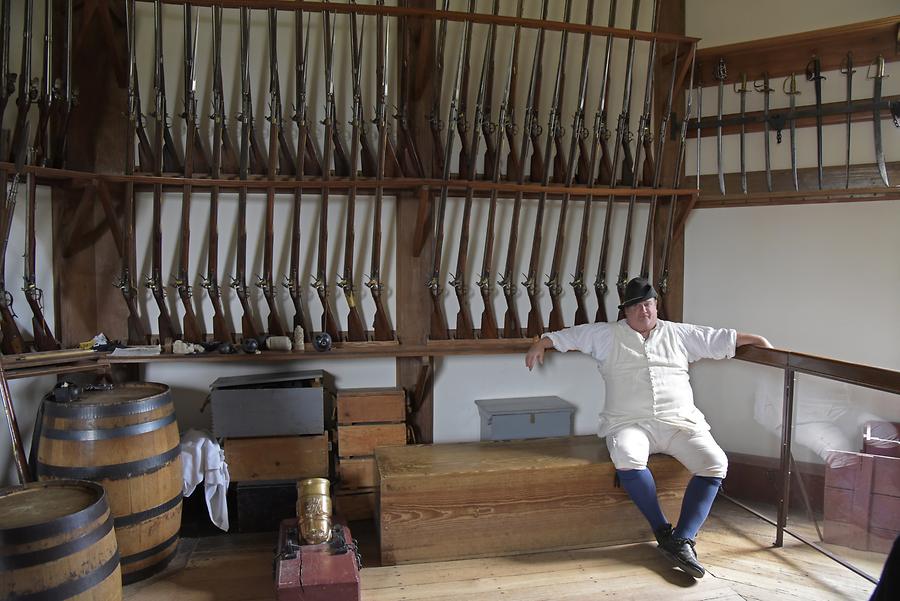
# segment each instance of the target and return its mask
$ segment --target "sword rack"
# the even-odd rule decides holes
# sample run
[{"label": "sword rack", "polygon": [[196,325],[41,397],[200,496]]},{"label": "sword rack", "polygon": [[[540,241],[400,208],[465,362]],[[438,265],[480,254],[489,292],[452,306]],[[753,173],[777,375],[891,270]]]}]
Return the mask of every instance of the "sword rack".
[{"label": "sword rack", "polygon": [[[898,198],[900,179],[900,163],[895,156],[885,158],[885,152],[897,148],[900,134],[900,95],[885,93],[884,85],[890,76],[900,76],[895,67],[900,57],[900,17],[892,17],[803,33],[703,49],[697,52],[698,88],[714,98],[702,117],[691,119],[690,130],[699,150],[701,140],[716,144],[716,175],[703,175],[699,164],[693,179],[702,193],[696,207],[864,201]],[[824,164],[822,146],[830,148],[843,145],[844,159],[841,164]],[[861,142],[851,144],[852,131],[870,136],[873,131],[874,148],[860,148]],[[812,153],[816,158],[815,167],[799,166],[798,151],[806,158]],[[836,125],[828,130],[829,140],[823,143],[823,128]],[[834,100],[841,92],[842,101],[823,101],[823,94]],[[814,130],[815,140],[809,141],[809,131]],[[748,99],[757,107],[747,110]],[[784,148],[790,148],[790,161],[785,155]],[[722,111],[723,101],[732,110]],[[734,110],[740,99],[741,111]]]},{"label": "sword rack", "polygon": [[[367,328],[351,337],[348,328],[331,332],[337,344],[331,356],[431,356],[456,352],[517,352],[525,348],[534,327],[520,333],[505,332],[503,326],[491,335],[475,327],[470,334],[448,329],[444,336],[430,335],[427,315],[420,308],[433,302],[421,275],[430,272],[442,195],[450,200],[471,197],[482,208],[488,200],[498,196],[508,202],[518,194],[533,216],[535,202],[546,203],[549,215],[558,215],[562,205],[570,200],[581,215],[585,197],[595,206],[594,223],[603,223],[601,214],[608,206],[628,204],[627,237],[639,226],[631,223],[635,207],[654,207],[647,232],[635,234],[637,242],[647,241],[660,278],[663,246],[674,245],[682,233],[685,217],[696,199],[696,192],[682,186],[673,174],[680,148],[678,142],[665,145],[667,138],[659,134],[666,122],[660,109],[640,111],[641,91],[650,96],[646,106],[664,106],[668,88],[674,112],[684,112],[679,91],[689,86],[697,40],[643,25],[621,27],[631,3],[621,8],[619,16],[608,25],[591,24],[583,15],[563,19],[559,13],[554,18],[541,19],[539,3],[524,2],[525,14],[502,14],[514,9],[513,3],[502,3],[501,13],[465,11],[463,0],[452,0],[456,10],[436,10],[444,2],[407,1],[401,6],[287,0],[128,1],[123,11],[121,7],[96,9],[111,11],[113,25],[128,23],[133,6],[144,23],[131,21],[131,25],[116,30],[125,43],[116,42],[113,57],[127,73],[118,73],[120,82],[130,80],[135,86],[129,99],[121,92],[113,102],[105,101],[103,122],[118,132],[113,137],[107,133],[101,143],[82,135],[81,146],[67,156],[95,156],[93,168],[81,171],[0,162],[0,169],[12,174],[33,173],[41,183],[54,182],[54,198],[87,199],[102,206],[101,223],[89,230],[95,235],[87,244],[106,238],[105,250],[113,250],[105,258],[94,258],[106,266],[100,271],[106,276],[117,271],[113,266],[121,261],[123,278],[118,280],[121,289],[134,293],[140,284],[138,264],[147,272],[148,259],[139,264],[133,246],[134,228],[140,232],[158,231],[168,245],[185,244],[184,230],[127,217],[135,214],[135,207],[129,208],[129,194],[144,195],[137,203],[149,203],[149,192],[168,205],[189,202],[194,193],[268,193],[279,206],[293,198],[293,191],[302,190],[304,204],[323,205],[326,194],[358,194],[361,199],[370,199],[379,192],[397,197],[396,303],[389,320],[397,322],[384,337]],[[234,25],[247,8],[259,25],[273,8],[276,21],[290,22],[301,12],[305,18],[305,34],[297,32],[298,48],[276,53],[284,71],[297,73],[300,64],[294,50],[313,55],[313,61],[323,56],[322,42],[328,37],[318,34],[319,46],[310,52],[308,31],[313,28],[315,40],[327,14],[333,23],[340,23],[338,43],[346,47],[357,46],[346,26],[353,15],[359,24],[361,66],[355,67],[376,72],[381,39],[376,43],[376,20],[383,16],[390,50],[386,57],[390,95],[387,103],[397,102],[397,115],[386,115],[381,123],[388,132],[386,140],[395,145],[396,164],[383,170],[363,157],[352,157],[359,136],[352,126],[355,124],[365,133],[362,122],[371,120],[379,89],[371,85],[363,90],[362,119],[349,118],[348,108],[357,94],[349,85],[336,86],[337,119],[324,127],[336,127],[332,137],[324,134],[318,120],[329,121],[328,110],[320,107],[324,88],[326,101],[332,84],[323,85],[320,67],[309,71],[313,84],[287,101],[279,112],[269,85],[269,96],[264,92],[272,77],[250,71],[245,63],[238,78],[227,72],[224,79],[224,116],[230,123],[233,161],[229,164],[225,144],[222,145],[223,159],[216,169],[212,163],[218,149],[213,148],[214,125],[196,127],[181,114],[194,112],[194,119],[204,124],[207,108],[190,108],[192,102],[181,96],[188,90],[195,92],[196,80],[191,77],[195,60],[206,62],[211,53],[208,48],[197,48],[197,38],[208,41],[216,19],[211,17],[212,6],[224,8],[224,20]],[[516,115],[500,120],[501,102],[498,94],[476,107],[475,92],[479,79],[486,79],[479,67],[497,62],[497,84],[490,86],[499,92],[508,74],[503,68],[512,58],[510,47],[498,44],[494,60],[485,60],[484,48],[472,48],[471,90],[467,97],[468,111],[451,114],[449,90],[454,87],[453,67],[463,63],[448,49],[466,45],[463,36],[457,35],[469,27],[485,35],[493,27],[510,38],[514,30],[521,30],[531,43],[538,34],[547,36],[543,60],[548,67],[538,71],[538,80],[544,79],[544,101],[535,105],[532,124],[526,132],[523,112],[529,82],[527,76],[535,61],[531,58],[535,49],[524,44],[516,65],[520,69]],[[463,168],[455,160],[452,167],[442,171],[435,157],[453,129],[469,138],[478,112],[484,119],[480,145],[494,137],[503,139],[503,131],[509,131],[516,156],[526,146],[525,138],[534,135],[533,146],[521,153],[534,166],[533,157],[545,146],[554,150],[543,157],[548,175],[555,160],[563,167],[553,169],[552,175],[543,176],[540,172],[524,169],[521,180],[508,168],[509,143],[500,142],[503,158],[496,178],[482,150]],[[590,130],[595,101],[599,102],[600,70],[597,66],[586,75],[587,105],[583,98],[573,98],[578,80],[575,66],[583,60],[582,43],[588,33],[593,41],[592,61],[602,61],[613,40],[622,42],[615,47],[616,59],[624,63],[625,42],[637,47],[637,55],[651,57],[646,71],[636,69],[628,73],[628,88],[635,88],[626,110],[619,111],[622,82],[610,84],[604,97],[614,99],[609,101],[609,127],[597,121],[594,133]],[[67,311],[65,319],[60,319],[59,304],[80,301],[70,296],[77,288],[74,271],[57,267],[57,284],[62,290],[57,300],[57,324],[61,322],[62,342],[69,345],[84,338],[85,330],[106,332],[111,338],[130,339],[131,343],[157,339],[148,333],[148,315],[157,312],[147,308],[154,303],[146,298],[137,304],[137,316],[145,331],[143,336],[135,336],[137,327],[126,334],[124,324],[128,315],[118,294],[96,306],[96,323],[73,327],[68,320],[79,311]],[[147,23],[150,5],[165,13],[167,28],[181,15],[181,6],[193,7],[193,17],[184,19],[185,44],[158,44],[180,59],[170,59],[171,64],[184,64],[183,85],[163,105],[145,101],[166,95],[159,83],[178,76],[156,73],[162,57],[152,57],[157,34],[162,39],[161,31],[150,34],[155,25]],[[571,38],[570,91],[551,106],[552,83],[557,74],[549,67],[563,51],[565,37]],[[430,69],[442,23],[454,23],[456,35],[447,35],[446,54],[447,74],[439,82]],[[76,202],[53,202],[59,229],[71,232],[77,227],[71,223],[61,223],[82,213],[88,221],[96,220],[93,209],[72,209]],[[309,146],[300,141],[297,106],[290,107],[306,94],[312,140]],[[258,122],[260,131],[272,133],[276,121],[283,129],[284,137],[264,145],[238,130]],[[339,288],[335,288],[334,276],[329,272],[328,292],[319,298],[342,314],[349,308]],[[587,149],[608,137],[611,157],[597,153],[597,163],[575,175],[576,161],[589,162]],[[266,33],[247,33],[230,38],[234,55],[234,46],[250,44],[253,54],[265,47]],[[329,329],[325,323],[317,325],[322,307],[313,302],[306,305],[306,335]],[[344,82],[352,78],[353,65],[345,50],[342,61],[328,66],[329,76]],[[141,111],[131,103],[141,99],[136,82],[144,84],[144,107],[154,107],[147,110],[146,143],[141,142]],[[201,314],[200,322],[211,323],[207,294],[197,294],[189,304]],[[159,307],[166,306],[176,323],[185,313],[173,291],[169,300],[156,300]],[[265,102],[243,104],[245,91],[237,94],[246,79],[259,89],[254,90]],[[598,3],[593,15],[593,23],[605,22],[607,7],[615,17],[615,3]],[[354,166],[322,165],[336,159],[341,140]],[[654,6],[662,13],[670,9],[657,0],[635,0],[642,5],[644,20]],[[72,120],[77,121],[84,106],[92,106],[89,90],[82,89],[82,107],[75,107]],[[501,288],[496,284],[497,274],[489,274],[490,296],[500,301]],[[241,315],[232,309],[231,320],[239,327],[229,327],[230,334],[240,339]],[[252,300],[254,318],[266,313],[262,297]],[[439,288],[450,288],[446,266],[439,267]],[[432,95],[443,86],[438,115],[432,113]],[[648,160],[640,160],[642,143],[659,167],[656,171]],[[517,247],[522,256],[530,250],[534,240],[524,235],[525,243]],[[477,270],[453,274],[475,283]],[[192,283],[200,278],[193,272],[205,270],[195,263],[187,274]],[[560,149],[578,148],[567,165]],[[220,279],[234,272],[233,264],[221,265]],[[555,1],[543,2],[543,9],[561,13]],[[169,279],[159,279],[152,286],[172,289]],[[625,264],[619,278],[638,274]],[[379,136],[376,126],[369,126],[370,143]],[[181,193],[185,200],[162,199],[163,195]],[[115,139],[110,153],[97,146]],[[429,126],[437,122],[438,138],[431,138]],[[459,230],[459,222],[445,224],[447,232]],[[614,164],[602,174],[601,158]],[[259,199],[263,194],[250,201],[255,210],[261,210]],[[192,237],[202,240],[205,222]],[[215,337],[211,331],[200,331],[203,340]],[[133,48],[138,61],[121,52]],[[539,259],[550,253],[550,245],[537,254]],[[120,117],[123,112],[133,117],[131,125]],[[199,95],[199,107],[213,94]],[[537,327],[538,333],[553,325],[542,322]],[[215,360],[247,360],[243,355]],[[658,54],[653,60],[650,49],[659,46]],[[122,155],[127,155],[125,170],[120,167]],[[544,229],[557,229],[558,223],[548,223]],[[625,155],[636,160],[626,167]],[[669,128],[678,129],[678,122],[666,123]],[[614,292],[607,295],[611,304],[615,305]],[[369,249],[354,249],[355,254],[365,254]],[[357,281],[355,289],[362,290],[365,282]],[[126,141],[128,126],[135,135]],[[482,9],[490,8],[487,0],[480,2]],[[562,320],[564,325],[572,325],[572,317]],[[259,334],[272,332],[264,324]],[[146,359],[129,358],[121,361],[139,362]],[[332,228],[332,237],[345,236]],[[495,228],[510,229],[501,221]],[[418,53],[411,60],[408,49]],[[580,122],[573,119],[576,114],[583,115]],[[564,222],[558,231],[563,233],[567,226]],[[657,90],[649,80],[657,79]],[[567,233],[577,239],[577,231]],[[616,114],[622,122],[616,127]],[[563,245],[558,233],[557,246]]]}]

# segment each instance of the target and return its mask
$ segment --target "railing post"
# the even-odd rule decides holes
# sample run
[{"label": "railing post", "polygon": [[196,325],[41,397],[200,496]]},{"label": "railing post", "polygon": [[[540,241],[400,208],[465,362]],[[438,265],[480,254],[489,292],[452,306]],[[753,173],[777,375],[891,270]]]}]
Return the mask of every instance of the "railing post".
[{"label": "railing post", "polygon": [[789,506],[791,470],[791,454],[794,398],[795,372],[791,367],[785,368],[784,385],[780,471],[782,484],[778,510],[777,529],[775,547],[782,547],[784,531],[786,525]]}]

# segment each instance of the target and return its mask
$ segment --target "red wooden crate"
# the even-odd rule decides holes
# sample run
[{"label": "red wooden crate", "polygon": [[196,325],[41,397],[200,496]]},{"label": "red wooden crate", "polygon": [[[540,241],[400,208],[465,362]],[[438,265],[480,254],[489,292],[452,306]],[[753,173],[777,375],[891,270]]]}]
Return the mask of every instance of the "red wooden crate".
[{"label": "red wooden crate", "polygon": [[285,519],[280,525],[279,540],[275,562],[276,601],[360,601],[359,559],[356,546],[346,525],[341,526],[346,545],[338,550],[332,542],[316,545],[300,544],[297,519]]}]

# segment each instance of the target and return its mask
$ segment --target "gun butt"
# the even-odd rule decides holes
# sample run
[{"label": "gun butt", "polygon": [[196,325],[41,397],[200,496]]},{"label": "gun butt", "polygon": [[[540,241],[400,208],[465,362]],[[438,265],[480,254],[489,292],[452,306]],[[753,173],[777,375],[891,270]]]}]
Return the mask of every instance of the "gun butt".
[{"label": "gun butt", "polygon": [[475,339],[474,328],[471,316],[467,307],[463,307],[461,302],[461,307],[457,314],[456,321],[456,326],[455,339]]},{"label": "gun butt", "polygon": [[531,306],[527,319],[526,337],[532,338],[530,337],[540,336],[543,332],[543,321],[540,310],[539,304],[539,300],[536,296],[530,296]]},{"label": "gun butt", "polygon": [[271,336],[286,336],[286,331],[279,314],[274,307],[274,299],[270,304],[270,312],[268,318],[268,334]]},{"label": "gun butt", "polygon": [[490,298],[485,298],[485,308],[481,317],[480,334],[480,338],[487,339],[495,339],[499,338],[498,328],[492,304]]},{"label": "gun butt", "polygon": [[597,293],[598,307],[596,315],[595,322],[608,322],[608,318],[606,310],[604,295]]},{"label": "gun butt", "polygon": [[394,340],[394,336],[393,331],[385,310],[379,298],[376,302],[376,310],[373,323],[374,335],[374,339],[377,341],[390,341]]},{"label": "gun butt", "polygon": [[565,326],[559,299],[557,296],[551,296],[552,307],[549,318],[549,331],[558,331],[564,329]]},{"label": "gun butt", "polygon": [[228,327],[224,317],[220,312],[218,312],[213,314],[213,333],[215,341],[224,342],[232,342],[233,338]]},{"label": "gun butt", "polygon": [[576,299],[577,304],[574,319],[574,325],[582,325],[588,323],[588,317],[586,307],[584,301],[583,296],[577,294]]},{"label": "gun butt", "polygon": [[532,182],[541,182],[543,178],[544,168],[544,163],[538,148],[539,140],[532,138],[532,153],[530,165],[530,172],[529,177]]},{"label": "gun butt", "polygon": [[259,334],[251,316],[245,311],[241,318],[242,328],[242,339],[254,338],[258,338]]},{"label": "gun butt", "polygon": [[130,312],[127,320],[128,332],[128,343],[132,345],[141,345],[147,343],[147,336],[142,323],[138,316]]},{"label": "gun butt", "polygon": [[348,328],[347,333],[349,341],[360,342],[367,341],[367,331],[357,306],[351,306],[348,316]]},{"label": "gun butt", "polygon": [[442,305],[442,300],[439,298],[433,298],[433,308],[431,316],[431,323],[430,338],[436,340],[447,340],[450,338],[446,318]]},{"label": "gun butt", "polygon": [[522,336],[521,328],[515,304],[514,298],[507,297],[507,310],[504,315],[504,327],[503,334],[504,338],[521,338]]},{"label": "gun butt", "polygon": [[608,145],[605,141],[601,141],[600,146],[602,155],[599,172],[596,182],[597,184],[606,185],[612,185],[613,171]]}]

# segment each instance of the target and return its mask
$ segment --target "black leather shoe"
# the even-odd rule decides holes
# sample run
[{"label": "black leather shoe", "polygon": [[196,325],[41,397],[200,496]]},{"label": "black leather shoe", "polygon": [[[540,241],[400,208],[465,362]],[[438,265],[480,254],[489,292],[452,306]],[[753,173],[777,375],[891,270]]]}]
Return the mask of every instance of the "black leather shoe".
[{"label": "black leather shoe", "polygon": [[692,539],[679,538],[675,538],[670,532],[669,536],[661,539],[659,545],[659,550],[674,566],[679,568],[686,573],[695,578],[702,578],[705,574],[705,568],[699,563],[694,547],[695,543]]},{"label": "black leather shoe", "polygon": [[672,537],[673,528],[672,524],[667,523],[661,526],[654,531],[654,534],[659,545],[662,546],[664,542]]}]

